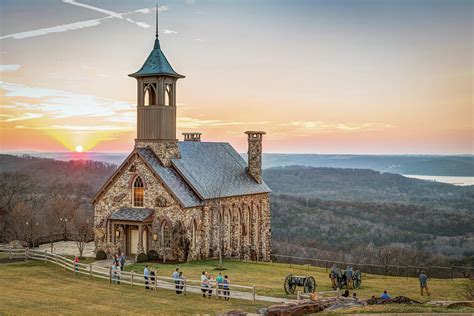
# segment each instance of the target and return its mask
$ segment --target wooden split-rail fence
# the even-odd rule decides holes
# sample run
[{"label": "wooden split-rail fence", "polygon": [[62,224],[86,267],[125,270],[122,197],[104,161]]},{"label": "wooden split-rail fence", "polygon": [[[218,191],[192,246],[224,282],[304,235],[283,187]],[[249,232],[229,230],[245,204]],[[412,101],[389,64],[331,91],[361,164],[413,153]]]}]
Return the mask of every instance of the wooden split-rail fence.
[{"label": "wooden split-rail fence", "polygon": [[[26,248],[27,249],[0,248],[0,253],[7,256],[11,259],[37,260],[54,264],[61,267],[65,270],[70,271],[74,274],[81,274],[110,281],[111,284],[124,284],[157,291],[159,289],[178,291],[183,294],[190,293],[198,293],[203,294],[205,291],[206,297],[210,294],[215,297],[225,297],[227,289],[219,288],[215,281],[210,281],[209,287],[203,287],[201,280],[193,280],[184,278],[178,279],[158,275],[145,277],[142,273],[123,271],[115,271],[111,269],[92,264],[75,263],[74,261],[58,254]],[[251,286],[235,284],[228,284],[228,294],[230,298],[258,301],[263,301],[277,303],[293,301],[289,299],[258,295],[256,293],[256,285]]]}]

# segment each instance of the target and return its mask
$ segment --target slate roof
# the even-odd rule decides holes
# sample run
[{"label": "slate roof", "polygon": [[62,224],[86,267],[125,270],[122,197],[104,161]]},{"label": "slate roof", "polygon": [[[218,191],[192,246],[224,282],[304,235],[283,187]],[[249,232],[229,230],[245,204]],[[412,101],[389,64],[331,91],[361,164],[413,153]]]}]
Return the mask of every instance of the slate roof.
[{"label": "slate roof", "polygon": [[179,159],[172,159],[172,163],[182,177],[183,176],[201,198],[206,199],[254,194],[271,192],[270,188],[263,182],[259,185],[246,171],[247,163],[235,150],[229,143],[205,142],[178,142],[181,158]]},{"label": "slate roof", "polygon": [[122,208],[112,213],[109,219],[111,220],[115,220],[134,221],[141,222],[147,219],[154,211],[153,209],[145,208]]},{"label": "slate roof", "polygon": [[141,68],[136,72],[128,76],[134,77],[138,77],[160,75],[166,75],[178,78],[184,78],[184,76],[176,73],[168,61],[161,49],[159,39],[156,37],[154,47],[152,51]]},{"label": "slate roof", "polygon": [[167,168],[163,167],[156,156],[151,149],[147,148],[138,148],[137,150],[139,154],[151,167],[156,174],[161,178],[164,183],[184,207],[193,207],[203,205],[198,197],[189,186],[177,173],[173,168]]}]

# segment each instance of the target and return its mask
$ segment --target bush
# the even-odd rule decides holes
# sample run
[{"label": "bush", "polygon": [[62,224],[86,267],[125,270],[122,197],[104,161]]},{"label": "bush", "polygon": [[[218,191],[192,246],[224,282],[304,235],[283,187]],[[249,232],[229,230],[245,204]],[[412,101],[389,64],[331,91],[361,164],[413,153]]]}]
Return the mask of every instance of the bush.
[{"label": "bush", "polygon": [[103,260],[107,259],[107,254],[102,250],[101,250],[97,252],[96,255],[96,260]]},{"label": "bush", "polygon": [[155,250],[149,250],[148,255],[148,260],[151,261],[157,261],[159,259],[158,252]]},{"label": "bush", "polygon": [[137,263],[146,262],[148,260],[148,256],[144,253],[139,253],[141,254],[138,254],[136,261]]}]

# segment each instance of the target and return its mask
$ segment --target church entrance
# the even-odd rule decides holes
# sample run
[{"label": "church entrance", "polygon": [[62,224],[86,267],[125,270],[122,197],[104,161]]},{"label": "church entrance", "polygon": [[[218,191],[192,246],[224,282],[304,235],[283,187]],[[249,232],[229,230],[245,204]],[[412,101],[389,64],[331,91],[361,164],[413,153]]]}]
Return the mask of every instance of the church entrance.
[{"label": "church entrance", "polygon": [[[126,243],[127,245],[126,254],[129,255],[134,255],[138,254],[139,250],[138,247],[140,240],[140,231],[138,227],[139,226],[129,226]],[[143,251],[147,252],[148,246],[148,230],[144,229],[142,232]]]}]

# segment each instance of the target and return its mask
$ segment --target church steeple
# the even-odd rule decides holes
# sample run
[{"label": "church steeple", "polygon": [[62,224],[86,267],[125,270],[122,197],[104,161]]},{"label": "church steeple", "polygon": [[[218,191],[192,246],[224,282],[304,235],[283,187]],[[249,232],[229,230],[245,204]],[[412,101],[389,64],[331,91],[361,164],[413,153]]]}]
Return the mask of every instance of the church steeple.
[{"label": "church steeple", "polygon": [[176,141],[176,84],[178,79],[186,77],[175,72],[161,49],[158,30],[158,6],[156,9],[156,30],[154,47],[142,67],[136,72],[128,75],[137,79],[137,141],[141,140],[152,141]]}]

